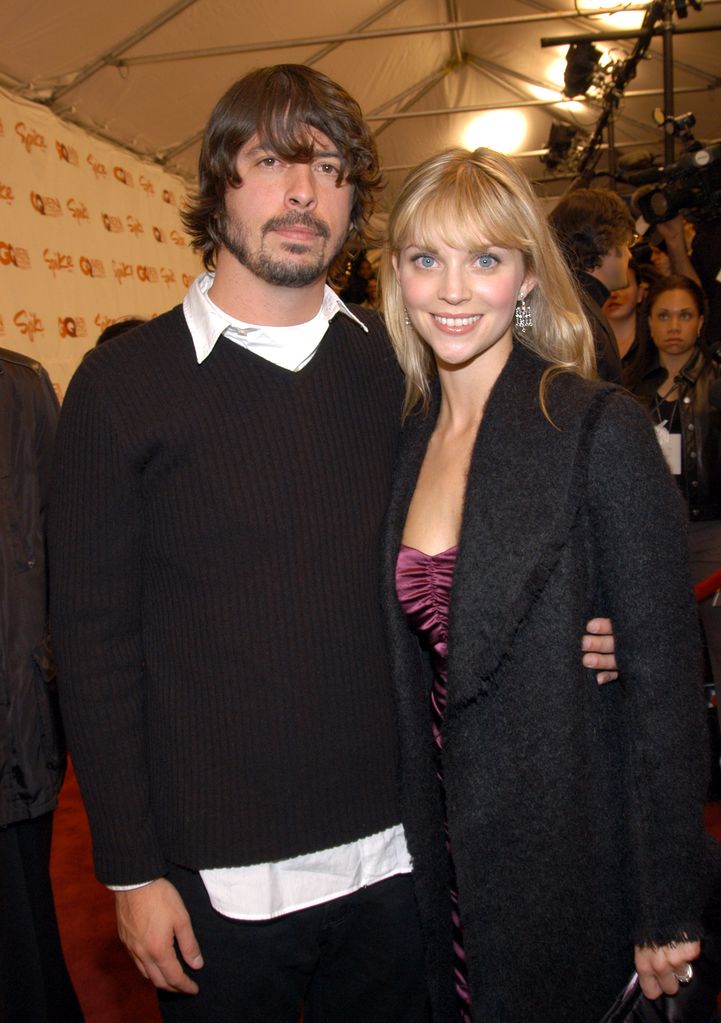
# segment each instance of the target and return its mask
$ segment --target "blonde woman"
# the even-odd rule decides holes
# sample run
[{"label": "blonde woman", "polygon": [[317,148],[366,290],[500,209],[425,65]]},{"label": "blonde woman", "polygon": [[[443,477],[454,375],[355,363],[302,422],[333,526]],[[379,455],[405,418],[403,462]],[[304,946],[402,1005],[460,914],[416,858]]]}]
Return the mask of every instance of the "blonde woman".
[{"label": "blonde woman", "polygon": [[[384,543],[385,603],[401,738],[403,810],[425,940],[435,1022],[596,1023],[610,1006],[635,964],[648,997],[675,993],[700,948],[704,714],[699,673],[698,630],[683,544],[684,512],[643,409],[613,386],[594,381],[593,345],[575,290],[527,181],[506,158],[489,151],[450,150],[412,171],[391,214],[381,282],[386,321],[406,380],[405,426]],[[613,620],[621,679],[600,688],[575,655],[579,627],[599,608]]]}]

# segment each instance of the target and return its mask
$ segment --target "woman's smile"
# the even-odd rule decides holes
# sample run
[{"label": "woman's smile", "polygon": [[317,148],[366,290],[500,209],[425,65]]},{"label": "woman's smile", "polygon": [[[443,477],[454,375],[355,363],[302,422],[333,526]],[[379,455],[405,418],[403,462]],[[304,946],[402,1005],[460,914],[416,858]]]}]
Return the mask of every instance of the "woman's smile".
[{"label": "woman's smile", "polygon": [[437,325],[442,329],[454,334],[464,333],[469,329],[476,325],[481,319],[481,314],[459,316],[444,314],[432,314]]}]

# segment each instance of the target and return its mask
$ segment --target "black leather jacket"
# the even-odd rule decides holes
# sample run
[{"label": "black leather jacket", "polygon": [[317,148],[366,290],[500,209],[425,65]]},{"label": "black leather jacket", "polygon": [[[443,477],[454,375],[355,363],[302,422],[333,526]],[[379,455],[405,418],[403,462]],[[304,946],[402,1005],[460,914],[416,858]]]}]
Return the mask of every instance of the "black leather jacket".
[{"label": "black leather jacket", "polygon": [[46,373],[36,361],[0,348],[0,652],[0,827],[53,810],[62,780],[65,762],[54,684],[54,669],[47,640],[47,603],[45,537],[45,512],[53,442],[59,407]]},{"label": "black leather jacket", "polygon": [[[679,407],[682,436],[682,466],[690,521],[703,521],[721,519],[721,412],[709,403],[709,388],[712,382],[721,376],[721,370],[716,364],[705,359],[702,353],[697,347],[677,377],[679,385]],[[666,377],[666,370],[656,360],[633,391],[652,408],[658,387]]]}]

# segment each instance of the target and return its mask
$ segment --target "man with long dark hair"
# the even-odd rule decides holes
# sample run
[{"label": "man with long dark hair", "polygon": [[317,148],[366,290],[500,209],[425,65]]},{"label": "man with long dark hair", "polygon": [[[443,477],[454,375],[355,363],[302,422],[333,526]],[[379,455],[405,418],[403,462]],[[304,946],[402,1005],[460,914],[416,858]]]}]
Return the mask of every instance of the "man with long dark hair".
[{"label": "man with long dark hair", "polygon": [[402,387],[377,316],[345,306],[325,284],[328,269],[351,236],[364,232],[380,180],[375,145],[356,103],[327,77],[301,65],[256,70],[229,89],[209,118],[200,160],[199,188],[183,218],[207,269],[177,309],[89,354],[69,388],[62,419],[52,530],[56,589],[53,606],[62,678],[63,711],[93,833],[97,876],[116,891],[120,933],[141,971],[158,986],[165,1019],[269,1021],[326,1020],[418,1021],[427,1018],[419,933],[408,877],[410,866],[396,803],[396,741],[378,603],[375,550],[391,472]]}]

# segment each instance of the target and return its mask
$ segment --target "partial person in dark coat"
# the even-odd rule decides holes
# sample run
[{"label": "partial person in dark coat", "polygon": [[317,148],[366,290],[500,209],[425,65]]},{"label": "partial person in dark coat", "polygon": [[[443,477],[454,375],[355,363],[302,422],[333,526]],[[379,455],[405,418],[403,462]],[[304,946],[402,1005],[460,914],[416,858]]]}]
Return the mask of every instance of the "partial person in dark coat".
[{"label": "partial person in dark coat", "polygon": [[626,378],[631,366],[640,358],[640,351],[645,349],[647,326],[641,310],[649,287],[656,279],[655,275],[645,267],[640,266],[633,258],[628,265],[628,287],[612,291],[603,307],[603,311],[613,331],[621,360],[623,381],[626,385]]},{"label": "partial person in dark coat", "polygon": [[581,302],[593,335],[598,375],[603,379],[621,383],[621,360],[614,332],[602,309],[611,292],[626,287],[628,282],[628,267],[631,257],[630,246],[634,237],[634,222],[629,209],[617,194],[607,189],[576,189],[563,197],[550,213],[550,222],[580,291]]},{"label": "partial person in dark coat", "polygon": [[[508,160],[490,151],[450,150],[411,173],[391,214],[381,287],[388,328],[406,378],[406,422],[385,533],[383,570],[386,618],[400,731],[402,815],[412,858],[435,1022],[588,1023],[600,1019],[636,966],[646,996],[674,995],[699,951],[703,894],[704,717],[697,622],[683,543],[684,512],[644,411],[611,384],[595,382],[593,344],[571,281],[527,182]],[[574,636],[593,607],[610,615],[617,637],[619,681],[600,688],[576,660]]]},{"label": "partial person in dark coat", "polygon": [[0,1019],[5,1023],[76,1023],[83,1018],[64,962],[54,908],[49,869],[53,814],[65,770],[65,754],[58,714],[54,667],[48,643],[45,515],[52,449],[58,414],[57,400],[45,370],[34,359],[0,348],[0,914]]}]

